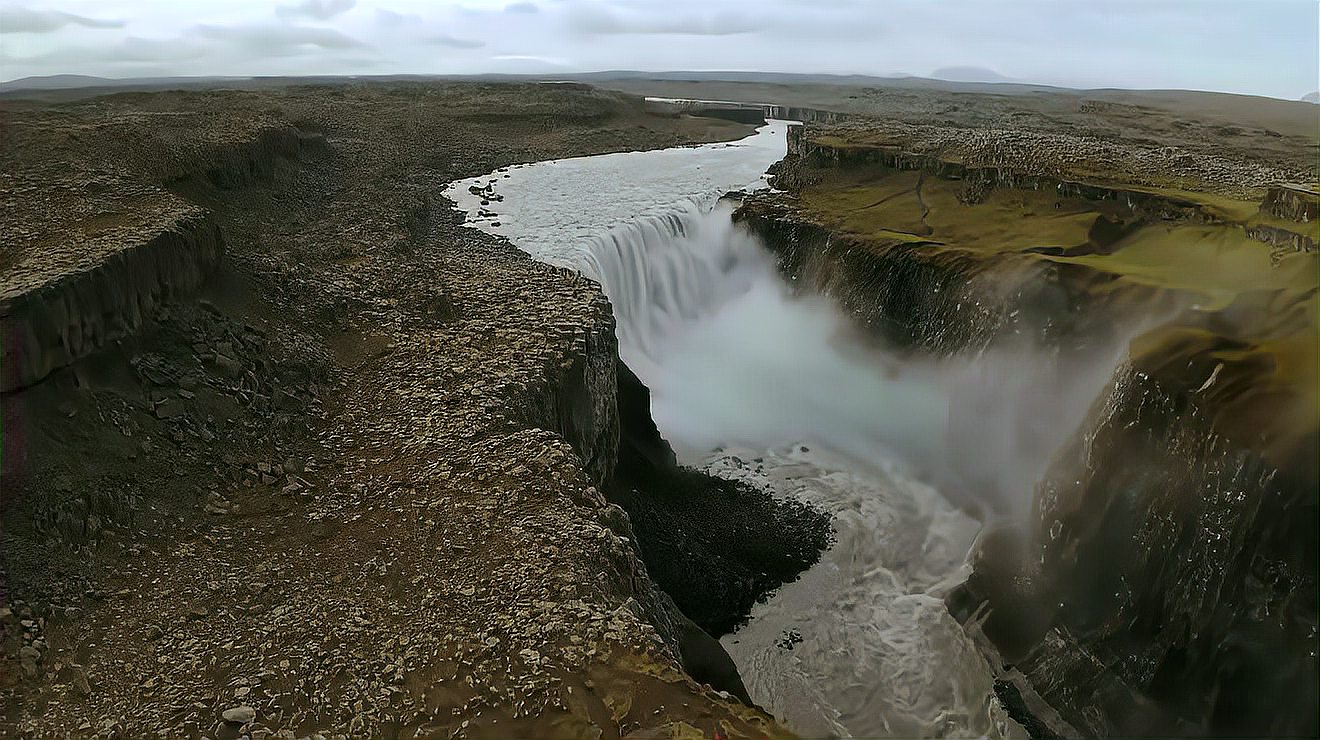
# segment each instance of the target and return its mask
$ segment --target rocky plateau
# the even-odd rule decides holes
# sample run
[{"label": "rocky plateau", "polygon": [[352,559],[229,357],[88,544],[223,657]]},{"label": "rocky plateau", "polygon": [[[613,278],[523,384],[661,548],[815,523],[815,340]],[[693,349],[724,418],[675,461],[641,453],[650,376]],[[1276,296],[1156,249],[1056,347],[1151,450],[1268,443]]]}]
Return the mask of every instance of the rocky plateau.
[{"label": "rocky plateau", "polygon": [[[645,112],[639,99],[580,86],[397,83],[93,95],[54,103],[13,97],[0,104],[0,273],[3,277],[3,495],[0,511],[0,735],[134,737],[781,736],[786,731],[745,700],[736,669],[707,630],[734,619],[716,604],[694,624],[673,601],[702,601],[700,578],[669,579],[673,598],[649,574],[622,499],[639,515],[652,504],[636,488],[681,476],[692,498],[719,484],[736,522],[775,514],[786,542],[828,533],[822,517],[675,467],[647,412],[644,388],[619,365],[612,313],[597,285],[470,229],[438,194],[447,182],[519,162],[735,138],[749,128],[730,122]],[[737,536],[703,540],[699,554],[727,564],[712,580],[736,610],[815,558],[806,544],[774,563],[729,548]],[[644,536],[679,537],[657,513]],[[724,572],[758,574],[730,586]]]}]

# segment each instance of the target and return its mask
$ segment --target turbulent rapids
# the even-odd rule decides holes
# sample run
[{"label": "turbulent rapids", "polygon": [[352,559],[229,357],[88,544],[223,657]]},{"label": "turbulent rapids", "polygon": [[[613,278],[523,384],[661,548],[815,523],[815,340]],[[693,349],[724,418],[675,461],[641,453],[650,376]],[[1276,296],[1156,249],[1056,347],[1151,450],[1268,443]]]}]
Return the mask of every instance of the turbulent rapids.
[{"label": "turbulent rapids", "polygon": [[833,515],[837,541],[816,566],[754,610],[749,624],[722,640],[738,664],[753,698],[803,735],[1011,735],[1021,733],[995,702],[990,669],[941,600],[965,575],[966,559],[980,525],[931,484],[953,479],[946,451],[954,392],[968,385],[967,366],[909,362],[864,343],[826,298],[795,296],[758,240],[731,222],[728,206],[715,201],[724,191],[756,185],[760,173],[783,153],[783,125],[774,124],[737,144],[626,154],[533,164],[454,184],[447,192],[480,228],[504,235],[538,259],[574,268],[600,281],[616,312],[622,356],[652,391],[652,416],[685,463],[810,502]]}]

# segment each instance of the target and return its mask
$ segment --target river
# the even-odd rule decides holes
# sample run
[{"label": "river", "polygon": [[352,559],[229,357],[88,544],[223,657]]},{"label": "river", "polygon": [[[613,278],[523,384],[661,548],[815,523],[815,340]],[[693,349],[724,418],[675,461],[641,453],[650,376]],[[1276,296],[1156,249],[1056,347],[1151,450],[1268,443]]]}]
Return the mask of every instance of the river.
[{"label": "river", "polygon": [[445,192],[468,216],[470,226],[504,236],[537,259],[578,270],[600,281],[615,310],[622,357],[652,391],[652,417],[684,463],[809,502],[832,515],[837,540],[814,567],[755,607],[746,626],[722,638],[754,700],[804,737],[1025,736],[994,699],[992,671],[941,599],[967,575],[967,555],[981,526],[931,484],[930,472],[948,453],[950,400],[966,367],[913,363],[866,345],[827,299],[794,295],[757,239],[732,223],[728,206],[717,201],[727,191],[765,187],[763,172],[784,155],[786,122],[775,121],[737,142],[539,162],[453,183]]}]

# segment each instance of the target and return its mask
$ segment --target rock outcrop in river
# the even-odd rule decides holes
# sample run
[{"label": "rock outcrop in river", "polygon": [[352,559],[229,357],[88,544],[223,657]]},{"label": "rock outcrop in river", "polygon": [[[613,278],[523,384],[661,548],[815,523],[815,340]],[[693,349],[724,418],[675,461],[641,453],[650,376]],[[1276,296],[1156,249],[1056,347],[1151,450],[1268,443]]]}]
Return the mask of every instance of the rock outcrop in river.
[{"label": "rock outcrop in river", "polygon": [[[969,477],[965,500],[998,513],[999,529],[984,536],[973,577],[950,601],[950,609],[989,636],[1003,661],[1001,698],[1036,734],[1314,734],[1317,730],[1317,364],[1317,228],[1302,194],[1276,185],[1317,176],[1261,161],[1154,151],[1121,143],[1008,131],[854,121],[836,126],[814,124],[792,131],[789,156],[775,168],[777,193],[751,196],[736,215],[764,238],[795,285],[831,296],[882,343],[936,356],[1024,343],[1063,374],[1085,369],[1099,346],[1115,345],[1127,351],[1071,436],[1056,441],[1045,473],[1032,490],[1004,490]],[[1262,227],[1285,233],[1287,239],[1261,239]]]}]

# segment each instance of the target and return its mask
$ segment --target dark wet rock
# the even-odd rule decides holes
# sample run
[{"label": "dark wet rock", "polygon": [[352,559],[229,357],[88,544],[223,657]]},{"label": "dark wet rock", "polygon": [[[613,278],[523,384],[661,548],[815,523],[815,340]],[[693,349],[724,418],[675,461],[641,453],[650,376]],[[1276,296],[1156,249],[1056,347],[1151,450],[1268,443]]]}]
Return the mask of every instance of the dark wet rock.
[{"label": "dark wet rock", "polygon": [[[1110,669],[1147,709],[1133,714],[1121,701],[1105,704],[1104,697],[1066,683],[1041,693],[1072,723],[1085,731],[1136,734],[1180,732],[1187,727],[1210,734],[1312,735],[1320,731],[1319,664],[1315,655],[1317,612],[1315,565],[1320,554],[1320,536],[1312,524],[1319,515],[1312,443],[1302,445],[1299,460],[1273,461],[1216,436],[1202,400],[1173,392],[1174,384],[1125,368],[1116,380],[1114,394],[1094,409],[1091,421],[1063,451],[1041,490],[1039,537],[1028,557],[1042,563],[1042,590],[1032,603],[1056,610],[1052,621],[1058,634],[1023,657],[1018,666],[1037,685],[1050,686],[1049,677],[1067,656],[1132,655]],[[992,606],[1019,599],[990,590]]]},{"label": "dark wet rock", "polygon": [[827,545],[832,532],[827,515],[800,502],[778,499],[767,491],[679,466],[669,445],[659,434],[649,416],[649,390],[626,368],[620,370],[620,462],[609,497],[627,511],[648,571],[688,617],[712,636],[724,635],[744,621],[751,606],[813,564]]},{"label": "dark wet rock", "polygon": [[629,513],[649,572],[691,618],[714,635],[723,635],[744,621],[751,606],[813,564],[829,542],[830,529],[827,515],[798,503],[778,500],[771,494],[742,483],[715,478],[695,470],[675,469],[646,477],[631,489],[614,496]]},{"label": "dark wet rock", "polygon": [[618,410],[620,422],[620,439],[617,475],[633,477],[647,475],[675,467],[677,463],[673,450],[660,434],[650,415],[650,391],[621,359],[616,365]]},{"label": "dark wet rock", "polygon": [[718,690],[727,692],[748,706],[756,706],[750,697],[735,663],[717,639],[690,620],[684,620],[680,635],[680,659],[686,672],[699,682],[708,684]]}]

